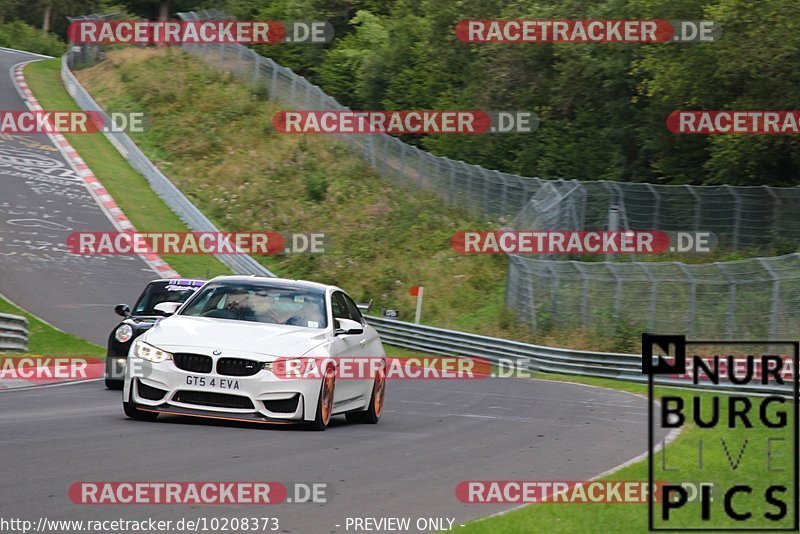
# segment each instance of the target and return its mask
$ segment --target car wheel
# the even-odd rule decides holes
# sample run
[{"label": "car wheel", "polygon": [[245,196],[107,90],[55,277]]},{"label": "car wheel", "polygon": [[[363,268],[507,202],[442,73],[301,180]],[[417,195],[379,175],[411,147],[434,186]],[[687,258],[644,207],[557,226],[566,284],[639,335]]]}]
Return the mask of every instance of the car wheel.
[{"label": "car wheel", "polygon": [[347,422],[353,424],[376,424],[379,420],[382,413],[385,398],[386,384],[386,380],[385,373],[381,370],[376,376],[368,409],[364,411],[346,413]]},{"label": "car wheel", "polygon": [[134,402],[123,402],[123,407],[125,415],[130,418],[137,420],[148,421],[154,421],[158,417],[158,413],[152,412],[148,412],[139,410]]},{"label": "car wheel", "polygon": [[105,385],[107,389],[114,390],[121,390],[123,389],[124,381],[120,380],[115,380],[106,378],[105,381]]},{"label": "car wheel", "polygon": [[326,429],[330,421],[332,415],[335,384],[335,370],[332,366],[328,366],[322,381],[317,407],[315,419],[310,425],[311,429],[318,431],[322,431]]}]

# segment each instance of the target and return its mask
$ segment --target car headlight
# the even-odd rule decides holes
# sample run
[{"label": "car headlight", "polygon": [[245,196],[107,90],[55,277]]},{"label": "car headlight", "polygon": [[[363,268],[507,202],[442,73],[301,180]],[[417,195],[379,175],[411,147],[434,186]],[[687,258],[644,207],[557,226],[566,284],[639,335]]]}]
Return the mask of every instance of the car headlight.
[{"label": "car headlight", "polygon": [[124,343],[130,340],[133,334],[133,330],[131,326],[127,324],[122,324],[116,329],[115,334],[115,339],[119,342]]},{"label": "car headlight", "polygon": [[155,363],[160,363],[172,359],[172,354],[157,348],[138,339],[134,344],[133,350],[133,354],[138,357]]}]

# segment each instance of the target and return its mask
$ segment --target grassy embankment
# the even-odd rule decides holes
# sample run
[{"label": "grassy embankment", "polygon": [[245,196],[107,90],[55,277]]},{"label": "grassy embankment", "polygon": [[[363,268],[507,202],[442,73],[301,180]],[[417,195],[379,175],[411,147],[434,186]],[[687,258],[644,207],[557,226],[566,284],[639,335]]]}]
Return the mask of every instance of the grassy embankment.
[{"label": "grassy embankment", "polygon": [[[80,79],[106,108],[121,111],[147,111],[151,123],[146,133],[133,135],[137,143],[213,221],[226,230],[325,231],[330,243],[324,255],[287,254],[260,258],[267,267],[284,276],[321,280],[343,286],[362,302],[374,298],[376,307],[398,307],[405,319],[413,318],[414,298],[407,294],[411,285],[426,286],[423,319],[426,323],[519,338],[531,337],[503,307],[506,260],[501,257],[464,257],[450,249],[450,238],[457,229],[488,227],[458,210],[447,206],[431,194],[393,185],[381,178],[347,147],[324,136],[277,134],[272,127],[272,115],[281,108],[236,81],[179,52],[162,50],[121,50],[110,53],[107,61],[78,73]],[[136,225],[137,206],[123,206]],[[114,191],[112,182],[108,188],[116,198],[126,191]]]}]

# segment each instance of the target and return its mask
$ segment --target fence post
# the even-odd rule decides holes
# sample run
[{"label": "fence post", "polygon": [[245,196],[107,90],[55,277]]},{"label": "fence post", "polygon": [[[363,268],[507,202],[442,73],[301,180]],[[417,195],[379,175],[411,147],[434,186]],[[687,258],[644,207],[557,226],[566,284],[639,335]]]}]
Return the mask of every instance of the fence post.
[{"label": "fence post", "polygon": [[[607,230],[610,232],[615,232],[619,230],[619,209],[617,205],[613,204],[608,208],[608,215]],[[605,262],[612,262],[613,260],[612,254],[607,252],[605,256]]]}]

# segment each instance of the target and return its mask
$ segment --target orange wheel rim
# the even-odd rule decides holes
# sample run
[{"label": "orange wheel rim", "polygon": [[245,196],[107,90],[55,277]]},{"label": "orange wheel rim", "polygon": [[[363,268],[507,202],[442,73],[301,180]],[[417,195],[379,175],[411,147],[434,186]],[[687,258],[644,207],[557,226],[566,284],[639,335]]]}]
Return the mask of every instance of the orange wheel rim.
[{"label": "orange wheel rim", "polygon": [[334,378],[333,372],[329,369],[323,380],[322,391],[322,396],[321,403],[322,401],[321,413],[323,422],[326,426],[331,418],[333,402]]},{"label": "orange wheel rim", "polygon": [[382,374],[376,377],[373,405],[374,403],[374,411],[377,417],[381,415],[384,403],[385,393],[385,378]]}]

